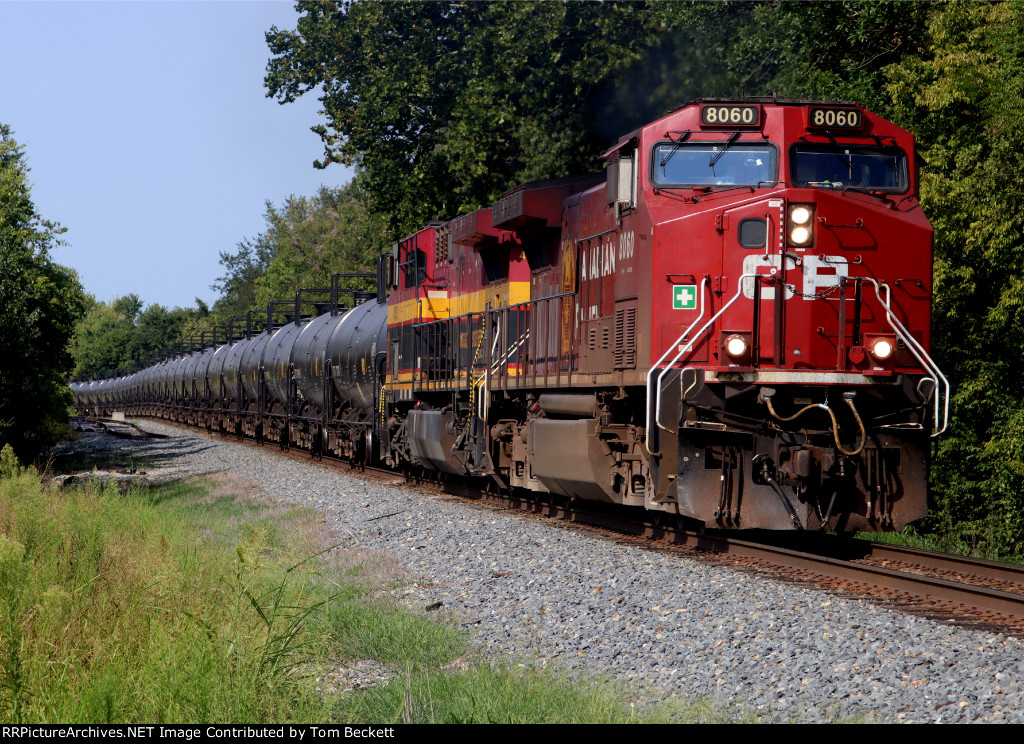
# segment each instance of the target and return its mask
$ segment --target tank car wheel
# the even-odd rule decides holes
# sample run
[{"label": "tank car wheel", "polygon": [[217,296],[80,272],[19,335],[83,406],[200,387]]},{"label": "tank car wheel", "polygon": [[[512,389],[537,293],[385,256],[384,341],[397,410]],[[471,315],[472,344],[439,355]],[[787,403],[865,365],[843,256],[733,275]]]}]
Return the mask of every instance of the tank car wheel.
[{"label": "tank car wheel", "polygon": [[373,459],[373,453],[374,441],[372,428],[365,426],[361,440],[361,444],[360,448],[361,462],[364,466],[370,464]]}]

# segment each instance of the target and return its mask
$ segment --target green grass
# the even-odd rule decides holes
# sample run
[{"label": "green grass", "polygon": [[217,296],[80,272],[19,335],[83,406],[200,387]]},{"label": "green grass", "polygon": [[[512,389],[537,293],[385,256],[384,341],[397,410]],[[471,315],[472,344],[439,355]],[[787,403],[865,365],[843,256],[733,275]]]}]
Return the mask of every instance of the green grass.
[{"label": "green grass", "polygon": [[623,685],[607,680],[574,680],[565,674],[535,667],[480,663],[460,671],[417,670],[410,668],[387,683],[340,699],[334,713],[335,719],[358,723],[569,723],[653,723],[734,722],[743,720],[738,713],[731,713],[711,704],[671,698],[658,705],[640,708],[629,702],[633,696]]},{"label": "green grass", "polygon": [[39,463],[39,467],[45,472],[53,474],[87,471],[95,469],[108,471],[133,472],[150,469],[151,463],[148,459],[130,455],[113,455],[97,453],[70,453],[53,456],[48,461]]},{"label": "green grass", "polygon": [[[928,550],[943,553],[998,561],[1009,564],[1024,565],[1024,559],[1018,556],[994,555],[953,536],[929,533],[921,534],[914,525],[909,525],[899,532],[865,532],[857,533],[856,537],[860,539],[904,547]],[[984,545],[992,544],[985,541]]]},{"label": "green grass", "polygon": [[953,552],[943,542],[939,536],[933,535],[923,535],[918,533],[912,525],[899,532],[860,532],[855,535],[858,539],[898,546],[919,549],[929,550],[948,553]]},{"label": "green grass", "polygon": [[[6,453],[0,456],[0,721],[27,723],[222,722],[594,722],[730,720],[712,707],[672,700],[640,712],[628,703],[636,696],[611,683],[575,680],[564,674],[519,666],[496,666],[469,656],[469,636],[453,625],[403,608],[378,595],[408,580],[393,558],[351,546],[332,546],[315,513],[235,495],[252,488],[225,478],[176,483],[121,492],[114,485],[56,491]],[[388,670],[390,681],[355,693],[318,687],[317,677],[368,660]]]},{"label": "green grass", "polygon": [[122,494],[115,488],[88,487],[63,493],[46,489],[33,469],[21,470],[7,458],[0,486],[0,720],[19,722],[235,721],[254,722],[325,720],[326,702],[302,672],[312,658],[341,658],[355,652],[330,635],[330,618],[367,593],[358,574],[344,586],[319,573],[323,561],[303,559],[316,552],[318,535],[308,530],[309,514],[242,501],[205,483],[179,483]]}]

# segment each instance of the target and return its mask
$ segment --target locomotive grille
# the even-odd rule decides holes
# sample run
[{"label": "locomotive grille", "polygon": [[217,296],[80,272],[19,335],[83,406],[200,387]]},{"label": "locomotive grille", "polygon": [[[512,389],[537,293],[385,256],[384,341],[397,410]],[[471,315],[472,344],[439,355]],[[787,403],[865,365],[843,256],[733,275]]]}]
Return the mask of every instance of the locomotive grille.
[{"label": "locomotive grille", "polygon": [[636,364],[636,350],[635,346],[636,332],[636,307],[631,307],[616,309],[615,318],[614,363],[615,368],[634,368]]},{"label": "locomotive grille", "polygon": [[590,327],[588,337],[588,344],[587,348],[591,350],[606,350],[610,347],[611,337],[610,330],[606,325],[600,328]]}]

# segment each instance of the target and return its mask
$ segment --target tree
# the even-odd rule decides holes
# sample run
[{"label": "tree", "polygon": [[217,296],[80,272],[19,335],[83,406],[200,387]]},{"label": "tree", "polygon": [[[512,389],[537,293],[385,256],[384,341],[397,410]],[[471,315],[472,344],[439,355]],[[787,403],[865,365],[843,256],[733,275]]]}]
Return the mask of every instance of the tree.
[{"label": "tree", "polygon": [[76,326],[73,341],[73,353],[76,363],[74,375],[77,379],[96,379],[111,376],[128,363],[127,348],[134,327],[132,319],[125,312],[129,303],[122,302],[120,298],[109,303],[100,302],[90,297],[92,304]]},{"label": "tree", "polygon": [[[220,251],[220,263],[226,273],[218,279],[210,288],[221,293],[213,306],[217,317],[225,320],[244,317],[248,311],[256,306],[256,282],[266,271],[274,256],[274,247],[269,237],[265,234],[261,234],[254,238],[245,238],[237,244],[235,253]],[[268,201],[266,209],[271,210],[271,205]]]},{"label": "tree", "polygon": [[[287,299],[300,287],[329,287],[331,274],[338,272],[376,272],[376,257],[385,249],[384,219],[366,209],[359,189],[354,184],[337,189],[322,188],[314,197],[292,197],[280,207],[268,206],[266,217],[268,225],[267,238],[273,246],[274,258],[256,284],[257,307],[265,306],[268,301]],[[366,289],[374,288],[374,281],[363,284]]]},{"label": "tree", "polygon": [[159,304],[152,304],[139,314],[132,333],[127,344],[126,357],[130,364],[144,364],[155,355],[181,338],[187,320],[197,311],[175,307],[172,311]]},{"label": "tree", "polygon": [[643,3],[342,3],[298,2],[300,16],[296,31],[271,30],[266,37],[272,53],[266,83],[269,93],[284,103],[321,86],[328,124],[313,127],[326,146],[319,168],[331,162],[357,163],[360,183],[370,196],[370,208],[386,216],[392,233],[410,230],[435,217],[451,217],[481,205],[520,180],[545,177],[592,168],[598,149],[590,122],[595,113],[592,96],[613,75],[640,57],[641,41],[654,33],[643,20],[649,12]]},{"label": "tree", "polygon": [[[935,3],[875,2],[846,1],[842,2],[804,3],[772,0],[766,2],[665,4],[661,9],[664,24],[687,29],[696,46],[720,50],[716,62],[730,70],[730,77],[722,80],[735,93],[763,95],[774,93],[784,98],[855,100],[885,117],[892,114],[892,102],[885,88],[885,66],[921,53],[925,45],[926,23]],[[720,91],[708,91],[702,95],[719,95]]]},{"label": "tree", "polygon": [[55,440],[63,424],[71,398],[66,379],[73,363],[68,349],[72,328],[85,309],[86,300],[76,274],[71,270],[52,262],[49,253],[63,230],[57,225],[40,218],[32,202],[23,150],[14,139],[10,127],[0,124],[0,444],[9,443],[21,459],[32,458]]},{"label": "tree", "polygon": [[142,310],[143,302],[136,294],[129,294],[105,303],[90,297],[91,304],[75,328],[72,349],[75,362],[74,376],[78,379],[96,379],[118,375],[145,364],[156,354],[190,333],[193,325],[204,323],[202,319],[209,315],[209,308],[197,298],[197,308],[168,310],[159,304],[153,304]]},{"label": "tree", "polygon": [[950,534],[963,546],[991,554],[1021,554],[1024,531],[1024,362],[1019,351],[1024,345],[1024,168],[1019,154],[1024,150],[1024,73],[1019,62],[1024,53],[1024,7],[1020,4],[956,4],[942,5],[930,18],[928,54],[908,58],[888,69],[889,86],[900,122],[917,133],[924,164],[921,173],[921,201],[935,228],[934,351],[954,386],[952,428],[939,443],[932,483],[938,509],[931,526]]},{"label": "tree", "polygon": [[[226,324],[230,318],[242,318],[249,309],[265,308],[268,300],[287,300],[301,287],[328,287],[331,274],[338,272],[375,272],[377,255],[386,247],[384,219],[367,208],[363,194],[355,183],[336,189],[323,187],[312,197],[291,197],[279,206],[267,202],[265,215],[267,230],[255,238],[243,240],[234,254],[222,253],[220,262],[228,271],[213,287],[223,293],[214,306],[217,324]],[[369,281],[364,288],[371,289],[374,283]]]}]

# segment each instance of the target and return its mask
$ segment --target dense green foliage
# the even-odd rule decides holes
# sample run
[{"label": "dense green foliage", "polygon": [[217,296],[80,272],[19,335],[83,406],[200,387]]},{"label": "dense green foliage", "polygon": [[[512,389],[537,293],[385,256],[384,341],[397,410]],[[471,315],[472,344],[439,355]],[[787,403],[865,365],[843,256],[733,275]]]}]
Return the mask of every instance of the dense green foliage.
[{"label": "dense green foliage", "polygon": [[85,298],[75,272],[50,261],[49,252],[57,243],[62,228],[41,218],[32,203],[23,150],[14,139],[8,126],[0,125],[0,444],[9,443],[21,457],[32,457],[53,442],[66,417],[66,409],[72,398],[65,382],[73,364],[68,346],[73,326],[85,308]]},{"label": "dense green foliage", "polygon": [[646,6],[627,3],[298,3],[301,16],[296,32],[272,30],[267,39],[273,53],[266,84],[284,102],[322,84],[328,125],[315,127],[326,145],[323,162],[359,163],[361,184],[369,193],[374,208],[387,216],[392,229],[408,230],[432,218],[452,217],[493,198],[518,180],[569,174],[592,164],[601,140],[594,127],[600,108],[598,93],[610,76],[641,56],[642,40],[651,36]]},{"label": "dense green foliage", "polygon": [[137,295],[129,294],[109,302],[92,301],[86,313],[76,326],[72,349],[75,363],[74,374],[75,379],[95,379],[110,376],[138,365],[146,364],[157,353],[189,334],[190,323],[194,325],[208,313],[200,300],[195,308],[170,310],[158,304],[152,304],[143,310],[143,303]]},{"label": "dense green foliage", "polygon": [[952,432],[940,441],[933,479],[938,508],[932,518],[933,526],[964,547],[986,554],[1024,554],[1024,312],[1024,166],[1020,154],[1024,149],[1024,70],[1019,63],[1024,51],[1024,5],[1014,4],[955,4],[939,7],[929,20],[927,52],[887,70],[898,120],[918,135],[923,158],[922,203],[935,227],[935,350],[940,362],[954,384]]},{"label": "dense green foliage", "polygon": [[224,479],[214,482],[181,482],[123,492],[115,483],[62,490],[43,483],[35,469],[21,469],[9,448],[0,451],[0,718],[9,723],[237,722],[324,721],[329,701],[313,687],[329,664],[384,657],[398,666],[449,663],[465,649],[465,638],[453,627],[437,624],[403,609],[375,603],[366,586],[382,575],[377,558],[354,547],[335,555],[332,564],[314,557],[330,545],[314,514],[235,496],[236,490],[251,493],[251,484]]},{"label": "dense green foliage", "polygon": [[273,55],[266,80],[269,92],[284,103],[319,87],[328,122],[314,127],[326,147],[320,167],[332,162],[355,163],[373,209],[387,216],[389,227],[401,233],[434,218],[449,218],[493,202],[505,189],[522,181],[561,176],[595,169],[600,151],[619,137],[695,96],[777,93],[796,96],[840,93],[878,104],[882,66],[910,50],[923,25],[926,7],[895,3],[558,3],[392,2],[337,3],[301,0],[296,31],[271,30],[266,36]]},{"label": "dense green foliage", "polygon": [[[337,189],[323,188],[313,197],[291,197],[279,207],[268,202],[265,215],[267,230],[257,237],[240,242],[235,253],[221,252],[221,264],[227,271],[213,287],[222,293],[213,310],[216,322],[223,324],[230,318],[243,318],[250,308],[265,308],[268,301],[289,299],[299,287],[321,288],[330,286],[330,275],[337,272],[375,272],[376,257],[386,246],[384,220],[366,208],[362,195],[357,186],[351,184]],[[364,287],[372,290],[373,281]]]}]

